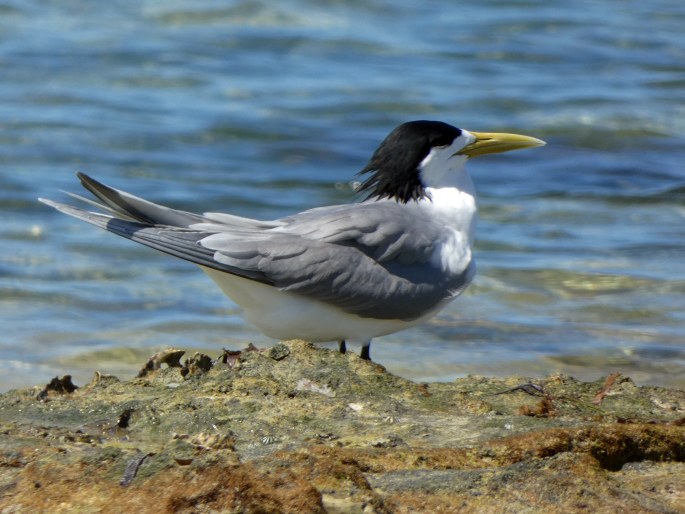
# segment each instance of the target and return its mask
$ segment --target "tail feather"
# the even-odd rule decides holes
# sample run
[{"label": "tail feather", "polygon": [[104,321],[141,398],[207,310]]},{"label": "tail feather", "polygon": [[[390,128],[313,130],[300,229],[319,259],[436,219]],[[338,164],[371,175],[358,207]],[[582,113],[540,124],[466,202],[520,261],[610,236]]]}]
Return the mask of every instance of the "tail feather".
[{"label": "tail feather", "polygon": [[99,207],[117,217],[143,223],[187,228],[192,224],[207,221],[203,216],[183,211],[176,210],[156,204],[130,194],[105,185],[83,173],[78,172],[77,176],[83,186],[105,204]]},{"label": "tail feather", "polygon": [[245,270],[219,262],[214,259],[215,251],[204,247],[197,242],[212,234],[207,232],[181,227],[155,225],[143,222],[126,220],[121,217],[87,211],[70,205],[42,198],[38,198],[39,201],[63,213],[94,225],[115,234],[170,255],[175,256],[198,265],[273,285],[260,271]]},{"label": "tail feather", "polygon": [[[107,230],[107,224],[114,218],[110,215],[86,211],[70,205],[43,198],[37,198],[40,202],[49,206],[63,213]],[[89,201],[88,203],[99,205],[94,202]]]},{"label": "tail feather", "polygon": [[[104,212],[95,212],[43,198],[37,200],[63,213],[123,237],[160,251],[183,259],[199,265],[272,285],[271,281],[259,270],[246,270],[215,260],[215,250],[204,247],[200,241],[221,230],[223,224],[208,217],[173,209],[153,203],[125,192],[107,186],[82,173],[77,173],[82,185],[103,203],[71,193],[69,195]],[[246,226],[263,226],[270,227],[277,225],[236,217],[233,224],[244,230]]]},{"label": "tail feather", "polygon": [[[100,211],[102,211],[113,217],[117,217],[129,221],[139,221],[133,217],[126,214],[120,210],[116,210],[106,206],[94,200],[72,192],[64,191],[64,193],[77,200],[83,203],[94,207]],[[48,201],[43,201],[43,199],[38,199],[44,203],[48,204]],[[50,204],[49,205],[54,207],[54,205]]]}]

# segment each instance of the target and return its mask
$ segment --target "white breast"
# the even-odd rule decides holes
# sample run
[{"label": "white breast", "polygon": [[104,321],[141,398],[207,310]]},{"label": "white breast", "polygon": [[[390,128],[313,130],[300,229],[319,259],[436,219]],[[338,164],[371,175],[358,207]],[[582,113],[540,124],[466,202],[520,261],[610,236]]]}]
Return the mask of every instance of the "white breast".
[{"label": "white breast", "polygon": [[437,189],[427,188],[429,199],[422,201],[422,208],[429,210],[432,218],[440,221],[444,226],[444,237],[437,245],[432,257],[432,263],[449,273],[460,274],[464,272],[472,261],[472,247],[475,230],[477,206],[475,196],[470,192],[455,188],[443,188]]}]

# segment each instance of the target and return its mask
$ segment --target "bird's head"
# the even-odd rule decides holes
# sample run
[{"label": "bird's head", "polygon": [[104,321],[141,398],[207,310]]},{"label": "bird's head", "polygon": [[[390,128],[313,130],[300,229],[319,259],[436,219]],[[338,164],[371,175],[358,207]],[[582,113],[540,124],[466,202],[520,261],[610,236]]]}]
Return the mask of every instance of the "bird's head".
[{"label": "bird's head", "polygon": [[404,203],[414,200],[418,200],[426,196],[426,188],[435,188],[448,187],[455,183],[467,159],[473,157],[545,145],[543,141],[532,137],[514,134],[473,132],[457,128],[442,122],[421,120],[404,123],[393,130],[385,139],[374,153],[369,162],[358,174],[362,175],[371,174],[360,186],[360,191],[367,191],[371,199],[389,198]]}]

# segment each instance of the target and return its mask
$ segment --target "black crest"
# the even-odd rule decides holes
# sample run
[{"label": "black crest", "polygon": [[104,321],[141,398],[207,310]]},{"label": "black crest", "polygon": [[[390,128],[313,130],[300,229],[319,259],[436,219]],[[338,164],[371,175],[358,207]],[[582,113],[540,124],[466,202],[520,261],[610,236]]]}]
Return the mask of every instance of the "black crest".
[{"label": "black crest", "polygon": [[404,203],[425,197],[425,188],[421,181],[418,167],[433,147],[446,146],[450,144],[461,135],[461,130],[442,122],[421,120],[404,123],[393,130],[375,151],[368,164],[358,174],[372,174],[361,184],[359,191],[369,191],[368,198],[392,198]]}]

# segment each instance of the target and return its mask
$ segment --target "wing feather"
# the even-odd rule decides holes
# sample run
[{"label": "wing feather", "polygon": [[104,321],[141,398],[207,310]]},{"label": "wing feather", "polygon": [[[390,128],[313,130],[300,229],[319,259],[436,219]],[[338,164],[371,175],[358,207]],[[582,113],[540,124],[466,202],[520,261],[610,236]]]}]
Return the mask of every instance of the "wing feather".
[{"label": "wing feather", "polygon": [[270,285],[282,290],[317,300],[363,317],[412,320],[423,316],[463,290],[472,278],[474,270],[470,262],[465,269],[447,275],[432,258],[444,235],[444,229],[427,216],[417,205],[383,201],[318,208],[278,220],[264,222],[221,213],[192,214],[162,206],[106,186],[80,173],[81,181],[102,203],[87,201],[103,210],[106,214],[91,212],[48,200],[40,200],[65,213],[147,246],[203,266]]},{"label": "wing feather", "polygon": [[336,306],[348,312],[365,317],[412,320],[420,317],[462,291],[472,278],[474,269],[470,266],[458,273],[447,275],[431,261],[431,257],[440,238],[440,226],[411,210],[407,215],[406,205],[373,203],[338,206],[308,211],[283,220],[284,225],[260,232],[255,236],[240,240],[233,231],[214,234],[200,241],[201,245],[216,252],[214,259],[229,267],[260,272],[281,290],[295,293]]}]

